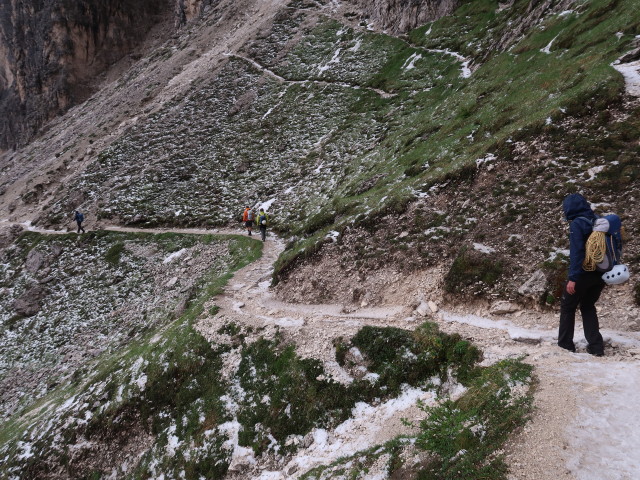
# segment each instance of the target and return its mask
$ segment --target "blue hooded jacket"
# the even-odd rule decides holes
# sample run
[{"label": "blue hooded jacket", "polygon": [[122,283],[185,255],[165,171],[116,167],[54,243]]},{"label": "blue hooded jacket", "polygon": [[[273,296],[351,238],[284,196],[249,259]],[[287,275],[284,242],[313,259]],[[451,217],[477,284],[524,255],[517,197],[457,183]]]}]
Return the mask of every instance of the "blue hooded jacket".
[{"label": "blue hooded jacket", "polygon": [[582,267],[585,256],[585,244],[592,230],[593,221],[597,218],[586,199],[581,194],[570,194],[563,200],[563,209],[566,219],[570,222],[570,262],[568,280],[576,282],[585,272]]}]

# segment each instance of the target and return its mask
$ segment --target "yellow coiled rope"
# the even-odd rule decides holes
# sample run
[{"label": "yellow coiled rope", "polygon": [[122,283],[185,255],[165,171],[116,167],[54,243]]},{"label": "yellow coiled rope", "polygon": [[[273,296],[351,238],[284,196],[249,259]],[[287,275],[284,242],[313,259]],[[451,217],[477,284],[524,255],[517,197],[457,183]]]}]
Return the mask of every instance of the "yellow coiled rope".
[{"label": "yellow coiled rope", "polygon": [[590,234],[585,246],[585,258],[583,262],[583,269],[586,271],[595,271],[597,264],[603,261],[606,253],[606,241],[604,232],[594,231]]}]

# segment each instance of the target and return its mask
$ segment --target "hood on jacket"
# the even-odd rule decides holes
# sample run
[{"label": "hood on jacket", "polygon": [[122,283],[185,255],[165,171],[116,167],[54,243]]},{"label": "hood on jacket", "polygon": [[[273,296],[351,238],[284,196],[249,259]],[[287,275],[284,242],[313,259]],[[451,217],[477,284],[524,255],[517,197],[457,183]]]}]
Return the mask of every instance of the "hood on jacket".
[{"label": "hood on jacket", "polygon": [[595,218],[595,215],[586,199],[581,194],[575,193],[576,194],[571,194],[566,197],[563,202],[563,209],[565,217],[568,221],[571,221],[578,217]]}]

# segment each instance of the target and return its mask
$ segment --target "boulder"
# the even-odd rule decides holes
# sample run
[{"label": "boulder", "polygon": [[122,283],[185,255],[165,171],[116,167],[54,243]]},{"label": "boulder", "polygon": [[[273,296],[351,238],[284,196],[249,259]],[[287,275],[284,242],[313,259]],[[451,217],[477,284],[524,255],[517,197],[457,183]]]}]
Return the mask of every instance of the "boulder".
[{"label": "boulder", "polygon": [[37,273],[42,267],[45,261],[45,255],[42,253],[34,249],[29,252],[26,259],[25,267],[29,272],[33,273]]},{"label": "boulder", "polygon": [[547,280],[545,274],[540,270],[536,270],[528,280],[518,289],[518,293],[523,296],[532,297],[536,298],[543,294],[547,288]]},{"label": "boulder", "polygon": [[495,315],[499,315],[513,313],[520,309],[517,305],[516,305],[506,301],[499,301],[492,304],[490,309],[490,313]]},{"label": "boulder", "polygon": [[37,285],[28,289],[20,296],[13,301],[13,310],[18,314],[27,317],[37,314],[41,308],[41,301],[44,297],[46,293],[43,287]]},{"label": "boulder", "polygon": [[429,314],[430,310],[429,306],[426,302],[422,301],[415,310],[417,314],[423,317],[425,317]]}]

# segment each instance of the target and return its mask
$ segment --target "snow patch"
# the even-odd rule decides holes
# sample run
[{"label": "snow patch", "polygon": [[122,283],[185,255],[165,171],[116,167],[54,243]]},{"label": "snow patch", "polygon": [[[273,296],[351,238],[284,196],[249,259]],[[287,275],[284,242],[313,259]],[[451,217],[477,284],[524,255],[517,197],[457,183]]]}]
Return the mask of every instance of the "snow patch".
[{"label": "snow patch", "polygon": [[586,384],[581,393],[582,400],[579,404],[580,413],[576,417],[575,423],[568,428],[567,440],[572,447],[570,451],[574,454],[567,461],[567,466],[577,480],[612,480],[636,478],[640,469],[640,456],[637,451],[640,440],[640,411],[633,400],[640,389],[640,371],[637,367],[637,363],[605,363],[591,361],[573,365],[569,374],[573,381],[577,380]]},{"label": "snow patch", "polygon": [[[314,429],[311,433],[314,442],[307,448],[299,451],[282,471],[288,471],[295,466],[300,472],[307,471],[316,466],[330,463],[341,457],[352,455],[359,451],[364,450],[382,442],[390,433],[384,423],[395,416],[402,415],[421,401],[428,405],[433,405],[437,402],[436,395],[432,392],[410,387],[404,385],[400,396],[383,403],[376,407],[363,402],[358,402],[352,410],[352,417],[341,424],[332,432],[322,429]],[[454,389],[457,396],[464,391],[464,387]],[[281,475],[268,478],[286,478]]]},{"label": "snow patch", "polygon": [[172,424],[168,429],[166,450],[169,456],[173,456],[176,450],[179,446],[181,442],[179,438],[175,435],[176,429],[176,425]]},{"label": "snow patch", "polygon": [[607,166],[596,166],[598,167],[593,167],[589,169],[588,169],[587,173],[589,174],[589,179],[588,177],[587,181],[590,181],[594,179],[597,175],[597,174],[602,172],[606,167]]},{"label": "snow patch", "polygon": [[476,165],[478,168],[483,164],[495,161],[498,158],[492,153],[488,153],[485,157],[477,159],[476,160]]},{"label": "snow patch", "polygon": [[276,200],[276,198],[273,198],[261,204],[259,208],[265,209],[264,210],[266,213],[272,205]]},{"label": "snow patch", "polygon": [[494,253],[497,251],[493,248],[479,243],[473,243],[473,245],[474,249],[481,252],[487,254]]},{"label": "snow patch", "polygon": [[461,78],[467,78],[471,77],[472,73],[471,69],[469,67],[471,60],[467,59],[459,53],[453,52],[447,49],[426,49],[426,51],[434,53],[441,53],[447,55],[453,56],[454,57],[461,62]]},{"label": "snow patch", "polygon": [[253,450],[253,448],[243,447],[238,444],[239,431],[243,428],[237,420],[233,420],[222,424],[218,426],[218,431],[228,437],[228,440],[223,443],[223,448],[232,451],[229,470],[238,465],[245,464],[255,465],[256,462]]},{"label": "snow patch", "polygon": [[627,94],[637,97],[640,97],[640,60],[623,64],[614,61],[613,68],[614,68],[623,75],[625,82]]},{"label": "snow patch", "polygon": [[172,253],[169,255],[163,260],[163,264],[167,264],[178,258],[179,258],[188,250],[184,248],[182,249]]},{"label": "snow patch", "polygon": [[333,243],[337,242],[338,239],[340,235],[341,234],[337,231],[330,231],[326,236],[325,238],[330,239]]},{"label": "snow patch", "polygon": [[559,35],[558,35],[552,39],[544,48],[540,50],[541,52],[547,54],[551,54],[550,49],[555,40],[557,39]]},{"label": "snow patch", "polygon": [[340,61],[339,57],[341,52],[341,48],[338,48],[334,53],[334,54],[331,60],[324,65],[318,67],[318,71],[321,73],[329,69],[332,64],[336,64]]},{"label": "snow patch", "polygon": [[415,68],[415,62],[421,59],[422,55],[417,53],[413,53],[405,62],[402,67],[403,70],[410,70]]}]

